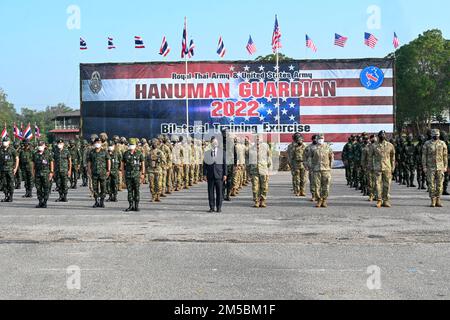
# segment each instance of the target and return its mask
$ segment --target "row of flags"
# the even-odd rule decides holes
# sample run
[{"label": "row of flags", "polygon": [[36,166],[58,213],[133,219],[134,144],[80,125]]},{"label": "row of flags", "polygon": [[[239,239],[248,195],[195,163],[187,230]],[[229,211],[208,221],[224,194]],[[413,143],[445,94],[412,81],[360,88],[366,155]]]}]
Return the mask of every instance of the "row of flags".
[{"label": "row of flags", "polygon": [[[23,128],[23,124],[21,124],[21,128],[20,130],[17,126],[15,122],[13,128],[13,136],[22,141],[25,140],[30,140],[34,138],[32,137],[41,138],[41,132],[39,127],[35,124],[34,127],[34,134],[30,124],[30,122],[24,131]],[[7,137],[9,137],[6,124],[5,124],[3,130],[1,134],[1,138],[2,140]]]},{"label": "row of flags", "polygon": [[[190,58],[194,56],[195,45],[193,40],[191,39],[188,47],[188,42],[187,23],[185,18],[182,42],[181,58]],[[281,39],[282,34],[278,22],[277,15],[275,18],[275,24],[272,39],[272,49],[275,54],[282,48]],[[364,34],[364,44],[370,48],[374,49],[379,41],[374,34],[366,32]],[[164,35],[159,53],[161,56],[165,57],[170,53],[171,49],[165,36]],[[345,47],[349,38],[335,33],[334,45],[343,48]],[[255,54],[258,51],[255,44],[250,34],[246,48],[247,52],[251,55]],[[227,52],[222,36],[220,36],[217,51],[218,56],[223,58]],[[313,39],[306,33],[306,48],[310,49],[314,52],[318,52],[318,48],[314,43]],[[143,38],[139,36],[135,36],[134,39],[136,49],[144,49],[145,46]],[[394,32],[393,46],[396,50],[400,46],[400,42],[396,33]],[[108,50],[116,49],[113,38],[108,36]],[[80,38],[80,50],[86,50],[88,49],[86,41],[82,38]]]}]

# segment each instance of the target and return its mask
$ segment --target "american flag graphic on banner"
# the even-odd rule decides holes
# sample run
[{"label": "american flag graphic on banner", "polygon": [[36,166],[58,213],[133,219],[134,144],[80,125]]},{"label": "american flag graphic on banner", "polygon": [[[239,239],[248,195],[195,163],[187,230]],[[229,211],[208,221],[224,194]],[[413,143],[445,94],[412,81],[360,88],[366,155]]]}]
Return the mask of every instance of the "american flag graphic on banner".
[{"label": "american flag graphic on banner", "polygon": [[[249,134],[255,132],[270,135],[280,132],[282,144],[289,144],[294,132],[302,133],[306,141],[310,141],[313,134],[323,133],[335,152],[340,153],[350,134],[370,133],[375,134],[382,130],[391,133],[394,127],[393,59],[354,59],[350,60],[291,61],[279,63],[279,70],[274,63],[249,61],[191,62],[187,84],[185,78],[185,62],[167,63],[106,64],[81,64],[83,134],[88,135],[99,131],[124,136],[155,136],[159,134],[179,134],[186,125],[186,97],[189,102],[189,125],[193,133],[197,123],[202,124],[205,133],[224,126]],[[102,90],[98,92],[92,84],[101,81]],[[281,77],[277,83],[276,74]]]}]

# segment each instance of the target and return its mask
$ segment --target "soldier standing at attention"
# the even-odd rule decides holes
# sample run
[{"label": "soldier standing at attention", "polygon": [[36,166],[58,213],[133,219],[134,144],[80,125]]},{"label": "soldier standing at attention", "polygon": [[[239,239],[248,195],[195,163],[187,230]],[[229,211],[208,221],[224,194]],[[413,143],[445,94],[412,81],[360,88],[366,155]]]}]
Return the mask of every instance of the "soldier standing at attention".
[{"label": "soldier standing at attention", "polygon": [[29,141],[25,140],[19,154],[19,161],[22,173],[24,180],[26,192],[23,198],[32,198],[33,180],[32,171],[33,155],[33,151]]},{"label": "soldier standing at attention", "polygon": [[94,193],[95,205],[94,203],[93,208],[105,208],[104,202],[106,194],[106,181],[110,174],[111,168],[111,161],[108,152],[102,149],[102,141],[97,137],[94,141],[93,150],[91,150],[88,160],[88,165],[89,175],[91,176],[93,193]]},{"label": "soldier standing at attention", "polygon": [[348,140],[343,149],[342,156],[342,160],[344,164],[345,168],[345,173],[347,182],[347,186],[350,186],[352,182],[351,172],[352,172],[349,160],[349,156],[351,155],[352,141],[352,137],[349,137]]},{"label": "soldier standing at attention", "polygon": [[299,134],[295,134],[294,137],[294,143],[291,148],[290,152],[288,154],[289,158],[289,162],[294,178],[294,194],[299,197],[303,197],[306,196],[306,192],[307,174],[305,167],[305,152],[306,146],[304,143],[303,137]]},{"label": "soldier standing at attention", "polygon": [[118,189],[119,185],[119,175],[121,167],[122,159],[120,152],[116,150],[115,146],[112,145],[108,147],[108,151],[111,161],[111,173],[108,179],[107,186],[109,197],[108,201],[117,202]]},{"label": "soldier standing at attention", "polygon": [[313,173],[311,161],[312,157],[312,151],[317,145],[317,135],[313,135],[312,138],[312,143],[307,146],[305,150],[305,160],[306,170],[308,171],[308,175],[310,183],[311,201],[311,202],[315,202],[316,201],[315,196],[315,192],[313,180]]},{"label": "soldier standing at attention", "polygon": [[426,190],[425,184],[426,182],[426,176],[423,170],[422,161],[423,148],[425,141],[425,136],[421,134],[418,138],[418,143],[415,147],[415,159],[417,175],[418,189],[421,190]]},{"label": "soldier standing at attention", "polygon": [[163,138],[163,142],[162,149],[164,152],[166,156],[165,173],[165,179],[163,179],[163,192],[168,195],[172,194],[173,190],[173,165],[172,150],[172,146],[168,137],[168,136],[164,135]]},{"label": "soldier standing at attention", "polygon": [[293,157],[292,152],[293,149],[295,144],[296,138],[297,140],[298,133],[297,133],[292,136],[292,142],[288,145],[287,150],[287,157],[289,166],[291,171],[292,181],[292,189],[294,193],[295,195],[296,193],[296,189],[294,165],[292,162]]},{"label": "soldier standing at attention", "polygon": [[427,176],[431,201],[431,207],[442,207],[441,198],[443,191],[444,174],[448,169],[448,156],[447,145],[443,141],[439,140],[440,136],[439,130],[435,129],[432,132],[432,140],[424,145],[422,159],[422,165]]},{"label": "soldier standing at attention", "polygon": [[[20,164],[19,165],[18,169],[15,175],[15,189],[17,190],[21,189],[22,175]],[[22,148],[21,144],[19,141],[15,141],[13,144],[13,146],[16,151],[17,155],[19,155]]]},{"label": "soldier standing at attention", "polygon": [[405,178],[407,185],[408,188],[415,187],[414,183],[416,164],[415,151],[415,147],[413,143],[413,135],[409,134],[406,139],[406,143],[403,149],[404,154],[403,159],[404,157],[404,166]]},{"label": "soldier standing at attention", "polygon": [[77,186],[80,170],[81,159],[82,157],[80,149],[77,145],[74,140],[70,140],[69,143],[69,152],[71,157],[72,163],[72,169],[70,179],[70,185],[71,189],[77,189]]},{"label": "soldier standing at attention", "polygon": [[173,135],[172,140],[174,144],[173,148],[172,153],[174,176],[174,183],[175,191],[177,192],[183,189],[183,174],[184,176],[183,169],[183,148],[181,142],[182,137],[174,136]]},{"label": "soldier standing at attention", "polygon": [[[444,179],[443,191],[443,195],[447,195],[446,196],[450,195],[448,192],[449,174],[448,172],[445,172]],[[441,140],[445,143],[447,147],[447,151],[450,156],[449,148],[450,150],[450,143],[449,145],[448,135],[445,131],[441,131],[440,134],[441,134],[440,139]],[[450,159],[449,157],[448,162],[450,165]]]},{"label": "soldier standing at attention", "polygon": [[149,182],[150,186],[150,191],[152,198],[151,202],[161,202],[160,198],[162,191],[162,182],[163,172],[165,165],[165,156],[159,147],[159,143],[160,143],[158,139],[153,139],[151,142],[151,149],[149,153],[146,158],[146,162]]},{"label": "soldier standing at attention", "polygon": [[380,131],[378,135],[378,142],[373,147],[373,166],[375,177],[375,186],[377,202],[377,208],[385,207],[390,208],[391,207],[390,200],[390,191],[392,180],[392,176],[395,169],[395,163],[396,159],[395,152],[395,147],[391,143],[386,140],[386,131]]},{"label": "soldier standing at attention", "polygon": [[191,153],[190,138],[188,135],[186,139],[182,136],[180,136],[180,141],[182,145],[183,155],[182,159],[183,165],[183,171],[184,175],[183,177],[184,189],[189,189],[190,184],[191,164]]},{"label": "soldier standing at attention", "polygon": [[373,155],[374,145],[376,144],[377,140],[377,139],[375,135],[371,135],[370,138],[370,143],[368,144],[366,152],[367,152],[366,157],[367,157],[366,162],[366,169],[368,177],[367,178],[367,186],[368,190],[369,202],[372,202],[375,198],[375,175],[373,163]]},{"label": "soldier standing at attention", "polygon": [[241,187],[241,181],[243,173],[243,171],[245,168],[245,150],[244,146],[241,142],[239,137],[235,137],[234,144],[235,152],[235,156],[236,156],[233,176],[231,196],[233,197],[238,195],[240,191]]},{"label": "soldier standing at attention", "polygon": [[88,185],[88,179],[87,160],[87,150],[89,146],[87,141],[85,140],[84,139],[81,143],[81,150],[80,148],[81,158],[80,163],[81,167],[81,171],[82,187],[87,187]]},{"label": "soldier standing at attention", "polygon": [[2,189],[6,197],[0,202],[13,202],[13,198],[15,187],[15,174],[17,173],[19,166],[19,157],[15,149],[10,146],[10,141],[9,137],[5,137],[2,141],[2,146],[0,149],[0,180],[2,185]]},{"label": "soldier standing at attention", "polygon": [[272,165],[272,153],[270,148],[268,144],[264,142],[262,136],[258,135],[256,143],[250,150],[250,161],[252,180],[252,187],[254,206],[256,208],[267,208],[267,197],[269,186],[269,171]]},{"label": "soldier standing at attention", "polygon": [[361,190],[360,178],[361,170],[361,163],[362,149],[361,145],[362,141],[361,136],[357,136],[356,138],[356,142],[354,143],[352,147],[353,161],[353,187],[357,190]]},{"label": "soldier standing at attention", "polygon": [[68,188],[68,182],[71,175],[72,167],[72,162],[71,158],[70,153],[65,147],[64,141],[60,138],[57,142],[57,147],[53,151],[53,155],[55,170],[55,180],[59,194],[59,199],[56,200],[56,202],[68,202],[67,198]]},{"label": "soldier standing at attention", "polygon": [[325,139],[324,135],[319,135],[317,141],[317,146],[311,149],[311,169],[313,172],[313,181],[315,193],[314,199],[315,198],[317,202],[316,208],[328,208],[327,199],[328,199],[331,181],[331,173],[332,167],[334,160],[334,155],[332,150],[329,145],[325,143]]},{"label": "soldier standing at attention", "polygon": [[52,153],[46,149],[45,142],[41,141],[38,146],[37,151],[33,154],[32,163],[32,174],[34,178],[37,192],[39,203],[35,208],[47,208],[47,203],[51,189],[51,182],[53,178],[54,170],[54,163]]},{"label": "soldier standing at attention", "polygon": [[127,212],[136,211],[136,212],[140,211],[139,207],[140,197],[140,191],[141,179],[144,174],[145,176],[145,161],[144,156],[141,152],[137,150],[137,139],[132,138],[129,141],[130,144],[127,151],[124,154],[122,160],[122,168],[126,181],[127,188],[128,192],[128,197],[129,207],[124,211]]}]

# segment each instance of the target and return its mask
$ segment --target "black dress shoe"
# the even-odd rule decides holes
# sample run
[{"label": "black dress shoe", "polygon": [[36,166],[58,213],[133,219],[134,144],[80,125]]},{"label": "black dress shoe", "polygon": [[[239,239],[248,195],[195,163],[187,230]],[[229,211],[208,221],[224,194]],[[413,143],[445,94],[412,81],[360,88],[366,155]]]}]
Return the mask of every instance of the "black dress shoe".
[{"label": "black dress shoe", "polygon": [[209,213],[213,213],[216,212],[212,209],[211,209],[207,212]]}]

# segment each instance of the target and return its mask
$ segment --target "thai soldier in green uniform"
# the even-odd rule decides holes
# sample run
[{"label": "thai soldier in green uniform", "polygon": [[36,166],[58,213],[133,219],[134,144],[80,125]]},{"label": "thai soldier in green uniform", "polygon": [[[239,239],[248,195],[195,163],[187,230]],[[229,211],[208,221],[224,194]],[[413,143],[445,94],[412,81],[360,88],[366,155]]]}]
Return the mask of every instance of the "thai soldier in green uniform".
[{"label": "thai soldier in green uniform", "polygon": [[[15,175],[15,189],[17,190],[21,189],[22,175],[22,174],[20,163],[17,171]],[[13,144],[13,146],[16,151],[17,155],[19,155],[22,148],[20,143],[19,141],[15,141]]]},{"label": "thai soldier in green uniform", "polygon": [[350,186],[352,183],[352,170],[350,165],[350,161],[349,157],[351,156],[352,141],[352,137],[349,137],[347,142],[344,147],[342,153],[342,160],[344,164],[345,168],[345,173],[347,182],[347,186]]},{"label": "thai soldier in green uniform", "polygon": [[254,206],[256,208],[267,208],[267,198],[269,186],[269,172],[272,165],[272,153],[270,148],[268,144],[263,141],[263,137],[258,135],[256,143],[250,151],[250,157],[252,180],[252,187]]},{"label": "thai soldier in green uniform", "polygon": [[80,173],[80,169],[82,157],[81,151],[74,140],[70,140],[69,143],[69,152],[71,157],[72,163],[72,167],[70,179],[70,183],[71,189],[77,189],[78,178],[79,178]]},{"label": "thai soldier in green uniform", "polygon": [[2,189],[6,197],[0,202],[13,202],[13,198],[15,187],[15,174],[17,173],[19,166],[19,157],[16,151],[10,144],[10,139],[6,136],[2,141],[2,146],[0,149],[0,180],[2,185]]},{"label": "thai soldier in green uniform", "polygon": [[163,172],[165,165],[165,157],[164,153],[160,150],[159,146],[160,142],[158,139],[153,139],[151,142],[151,149],[149,153],[146,158],[146,163],[150,187],[150,191],[152,198],[152,202],[160,202],[160,199],[162,191],[162,180]]},{"label": "thai soldier in green uniform", "polygon": [[52,153],[48,150],[46,148],[45,142],[41,141],[37,147],[37,151],[33,154],[32,163],[32,172],[35,182],[39,203],[35,208],[47,208],[47,201],[48,201],[51,189],[51,182],[53,178],[54,172],[54,163]]},{"label": "thai soldier in green uniform", "polygon": [[290,152],[288,152],[289,162],[293,176],[294,184],[294,194],[299,197],[303,197],[307,195],[306,194],[307,172],[305,166],[305,152],[306,146],[304,143],[303,136],[297,133],[294,137],[294,141],[291,147]]},{"label": "thai soldier in green uniform", "polygon": [[317,145],[311,149],[311,168],[310,168],[313,172],[313,181],[315,193],[314,199],[315,198],[317,202],[316,208],[327,208],[327,201],[329,194],[331,182],[331,172],[334,159],[333,151],[328,144],[325,143],[325,139],[324,135],[319,135],[317,139]]},{"label": "thai soldier in green uniform", "polygon": [[411,133],[407,138],[403,150],[404,156],[403,154],[404,166],[404,174],[407,185],[408,188],[412,187],[416,187],[414,184],[416,165],[415,151],[415,147],[413,143],[413,136]]},{"label": "thai soldier in green uniform", "polygon": [[423,148],[425,141],[425,136],[423,135],[419,135],[418,139],[418,143],[415,147],[415,158],[416,168],[418,187],[419,190],[426,190],[425,183],[426,185],[426,176],[423,170],[422,161]]},{"label": "thai soldier in green uniform", "polygon": [[102,148],[102,142],[98,137],[94,141],[93,150],[90,152],[88,160],[88,171],[92,181],[92,186],[95,202],[92,208],[105,208],[104,202],[106,194],[106,182],[110,174],[111,170],[111,162],[110,157],[107,151]]},{"label": "thai soldier in green uniform", "polygon": [[88,143],[86,140],[82,140],[84,141],[81,141],[81,147],[80,151],[81,155],[80,170],[80,174],[82,181],[82,187],[87,187],[88,185],[88,178],[87,159],[87,153]]},{"label": "thai soldier in green uniform", "polygon": [[382,207],[391,208],[390,199],[390,190],[392,181],[392,177],[395,169],[395,163],[396,159],[395,152],[395,147],[391,143],[386,140],[386,131],[380,131],[378,135],[378,142],[373,147],[373,158],[372,158],[375,177],[375,194],[377,201],[377,209]]},{"label": "thai soldier in green uniform", "polygon": [[24,180],[26,193],[23,197],[26,198],[32,198],[33,180],[32,173],[33,151],[30,142],[27,140],[25,140],[21,149],[19,153],[19,160],[20,166]]},{"label": "thai soldier in green uniform", "polygon": [[140,191],[141,179],[144,174],[145,176],[145,161],[144,156],[141,152],[137,150],[137,139],[131,138],[129,141],[130,145],[128,150],[123,154],[122,163],[122,168],[126,180],[126,184],[128,192],[128,197],[129,207],[124,212],[136,211],[136,212],[140,211],[139,207],[140,197]]},{"label": "thai soldier in green uniform", "polygon": [[353,187],[357,190],[361,190],[360,176],[361,172],[361,163],[362,149],[362,145],[361,147],[362,140],[361,136],[357,136],[356,138],[356,142],[352,145],[353,163]]},{"label": "thai soldier in green uniform", "polygon": [[441,198],[443,191],[444,174],[448,169],[448,154],[447,145],[443,141],[439,140],[440,136],[439,130],[435,129],[432,132],[432,140],[425,143],[423,150],[422,163],[424,171],[427,175],[427,179],[429,187],[429,192],[431,200],[431,207],[442,207]]},{"label": "thai soldier in green uniform", "polygon": [[370,138],[370,142],[367,147],[366,152],[366,169],[368,177],[367,180],[368,194],[369,198],[369,202],[372,202],[375,198],[375,174],[373,164],[373,148],[377,141],[377,139],[375,135],[371,135]]},{"label": "thai soldier in green uniform", "polygon": [[72,162],[69,150],[65,147],[64,140],[60,139],[57,142],[57,147],[53,151],[53,156],[55,172],[55,180],[59,194],[59,199],[56,200],[56,202],[68,202],[67,198],[68,188],[68,182],[72,172]]},{"label": "thai soldier in green uniform", "polygon": [[114,145],[110,145],[108,148],[108,152],[111,160],[111,173],[108,179],[107,184],[107,191],[109,195],[108,201],[117,202],[118,189],[119,185],[119,175],[121,167],[122,159],[120,152],[116,149]]},{"label": "thai soldier in green uniform", "polygon": [[365,197],[369,195],[368,188],[368,179],[369,177],[367,169],[368,169],[367,159],[368,159],[369,136],[365,133],[364,133],[362,138],[363,140],[361,146],[361,166],[360,175],[361,191]]},{"label": "thai soldier in green uniform", "polygon": [[295,189],[295,175],[293,162],[292,164],[291,161],[293,159],[292,152],[295,145],[296,138],[298,135],[298,133],[297,133],[292,136],[292,142],[288,145],[287,150],[287,157],[289,165],[291,171],[292,183],[292,189],[294,193],[295,194],[296,194]]}]

